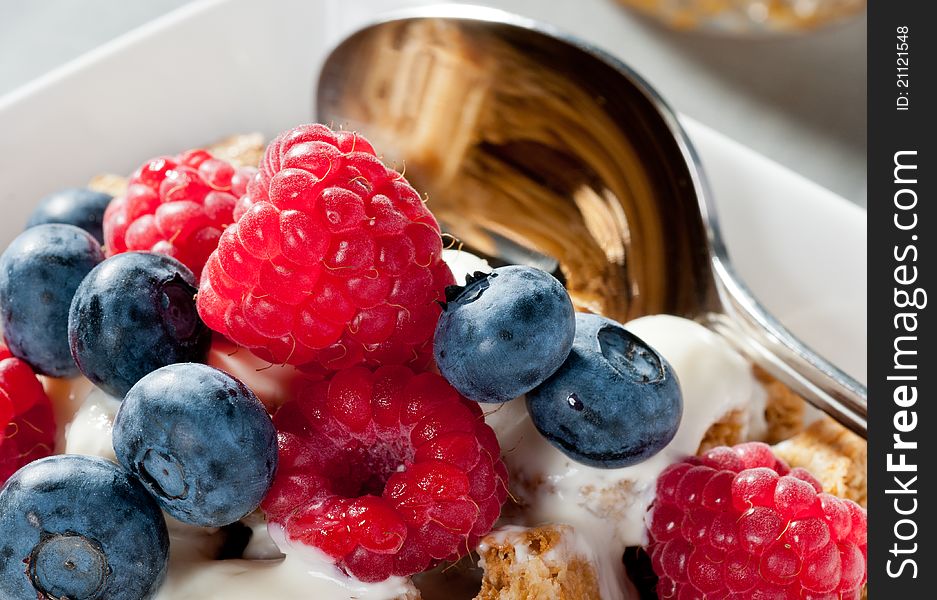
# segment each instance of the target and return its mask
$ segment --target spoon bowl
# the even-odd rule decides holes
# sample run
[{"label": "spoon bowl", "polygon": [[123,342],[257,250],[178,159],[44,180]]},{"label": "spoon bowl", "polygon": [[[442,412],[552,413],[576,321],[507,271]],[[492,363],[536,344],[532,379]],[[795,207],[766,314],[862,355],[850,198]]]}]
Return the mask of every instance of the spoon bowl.
[{"label": "spoon bowl", "polygon": [[491,259],[558,269],[578,309],[599,313],[622,322],[644,315],[666,313],[698,320],[726,337],[751,360],[853,431],[866,436],[866,389],[801,343],[762,308],[732,270],[696,154],[671,109],[646,82],[619,60],[586,43],[541,24],[500,11],[464,5],[442,5],[394,15],[348,36],[326,59],[318,80],[317,113],[319,120],[361,131],[386,152],[384,159],[405,171],[406,177],[432,200],[432,209],[455,244],[463,244]]}]

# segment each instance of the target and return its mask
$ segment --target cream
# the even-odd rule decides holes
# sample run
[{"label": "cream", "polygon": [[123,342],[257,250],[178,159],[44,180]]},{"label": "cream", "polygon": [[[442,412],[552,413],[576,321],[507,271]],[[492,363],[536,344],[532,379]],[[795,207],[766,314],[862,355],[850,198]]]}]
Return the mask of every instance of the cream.
[{"label": "cream", "polygon": [[[402,577],[375,584],[366,584],[352,579],[339,572],[325,556],[311,549],[303,549],[302,555],[292,553],[284,558],[276,550],[275,558],[264,560],[212,560],[220,546],[221,538],[214,529],[191,527],[168,518],[171,539],[169,567],[167,579],[156,596],[156,600],[203,600],[207,598],[224,598],[228,600],[255,600],[259,598],[270,598],[303,600],[309,598],[336,600],[389,600],[404,597],[415,592],[413,586]],[[264,547],[270,539],[264,534]],[[271,552],[270,547],[265,547],[263,552]]]},{"label": "cream", "polygon": [[99,456],[116,462],[112,439],[113,422],[120,407],[120,400],[110,396],[98,388],[93,388],[75,414],[71,422],[65,428],[65,452],[71,454],[79,454]]},{"label": "cream", "polygon": [[273,411],[289,399],[293,384],[298,377],[297,371],[292,365],[272,364],[257,357],[245,348],[241,348],[217,335],[218,339],[214,340],[208,356],[207,364],[224,371],[238,379],[248,386],[269,410]]},{"label": "cream", "polygon": [[173,539],[167,579],[156,596],[156,600],[203,600],[207,598],[223,598],[227,600],[256,600],[260,598],[275,598],[286,600],[320,599],[325,600],[389,600],[411,596],[416,597],[416,588],[405,578],[394,578],[375,584],[363,584],[343,575],[327,561],[309,562],[308,557],[299,558],[291,554],[280,560],[209,560],[193,553],[189,547]]}]

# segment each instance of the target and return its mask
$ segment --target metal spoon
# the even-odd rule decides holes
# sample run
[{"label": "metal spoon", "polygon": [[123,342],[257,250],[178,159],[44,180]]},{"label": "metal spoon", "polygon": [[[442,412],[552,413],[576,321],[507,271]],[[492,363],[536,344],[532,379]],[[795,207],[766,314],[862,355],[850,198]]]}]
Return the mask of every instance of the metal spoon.
[{"label": "metal spoon", "polygon": [[462,5],[443,5],[398,14],[355,32],[330,53],[319,76],[317,100],[318,119],[362,131],[406,171],[407,178],[432,198],[432,209],[455,238],[486,254],[514,261],[556,259],[576,306],[624,321],[646,314],[669,313],[699,320],[727,337],[752,360],[804,398],[865,438],[867,427],[867,389],[805,346],[767,313],[732,271],[696,154],[673,113],[653,89],[621,61],[584,42],[545,26],[501,11]]}]

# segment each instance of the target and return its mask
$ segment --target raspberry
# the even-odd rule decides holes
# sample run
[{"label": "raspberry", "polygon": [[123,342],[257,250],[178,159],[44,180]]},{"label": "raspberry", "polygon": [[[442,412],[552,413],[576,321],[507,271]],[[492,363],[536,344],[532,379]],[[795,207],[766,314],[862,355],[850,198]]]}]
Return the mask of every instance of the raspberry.
[{"label": "raspberry", "polygon": [[404,176],[384,166],[363,136],[315,124],[297,127],[280,135],[267,148],[258,173],[235,210],[236,223],[225,230],[207,264],[198,295],[199,313],[208,326],[273,363],[311,364],[327,372],[358,365],[371,366],[404,364],[421,371],[432,363],[432,339],[446,287],[455,281],[441,257],[442,245],[439,225]]},{"label": "raspberry", "polygon": [[470,552],[492,526],[507,495],[507,473],[494,432],[485,424],[479,405],[462,397],[441,377],[432,373],[415,374],[404,366],[385,366],[374,371],[359,366],[337,372],[330,379],[308,384],[307,394],[285,404],[273,418],[279,434],[279,466],[273,486],[262,506],[270,522],[282,528],[291,543],[312,546],[329,556],[343,571],[363,581],[381,581],[393,575],[408,576]]},{"label": "raspberry", "polygon": [[233,221],[233,211],[238,198],[245,193],[249,180],[257,170],[243,167],[237,168],[203,150],[190,150],[175,157],[163,156],[149,160],[136,170],[130,178],[126,194],[111,201],[105,212],[103,226],[106,251],[108,256],[128,251],[152,251],[172,256],[187,266],[198,278],[209,255],[216,248],[223,229]]},{"label": "raspberry", "polygon": [[0,486],[21,467],[30,462],[52,454],[55,441],[56,430],[51,403],[38,379],[27,363],[13,356],[5,346],[0,345]]},{"label": "raspberry", "polygon": [[853,502],[823,493],[818,481],[804,469],[790,469],[763,443],[747,443],[730,448],[720,447],[668,467],[658,479],[656,499],[649,514],[649,555],[658,580],[657,594],[662,598],[814,598],[859,599],[866,580],[866,511]]}]

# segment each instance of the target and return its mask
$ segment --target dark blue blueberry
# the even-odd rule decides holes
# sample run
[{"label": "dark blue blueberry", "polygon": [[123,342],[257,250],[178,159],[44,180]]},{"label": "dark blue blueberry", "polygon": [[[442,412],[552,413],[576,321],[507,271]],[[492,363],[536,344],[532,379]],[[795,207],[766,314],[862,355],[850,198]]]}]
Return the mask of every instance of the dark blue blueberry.
[{"label": "dark blue blueberry", "polygon": [[70,188],[55,192],[44,197],[31,215],[27,223],[27,228],[42,224],[53,223],[70,224],[85,230],[103,244],[103,238],[102,224],[105,209],[113,197],[108,194],[84,188]]},{"label": "dark blue blueberry", "polygon": [[567,292],[558,280],[544,271],[524,266],[505,266],[486,274],[479,273],[469,277],[465,287],[452,286],[447,291],[447,302],[436,328],[434,344],[435,359],[442,375],[466,397],[479,402],[505,402],[527,392],[550,376],[565,360],[572,345],[575,329],[574,309]]},{"label": "dark blue blueberry", "polygon": [[120,398],[143,376],[163,366],[174,363],[203,361],[210,345],[210,331],[198,316],[195,303],[196,281],[191,271],[175,259],[159,254],[128,252],[110,257],[90,272],[75,292],[68,318],[68,339],[72,355],[80,370],[87,378],[113,396]]},{"label": "dark blue blueberry", "polygon": [[38,372],[55,377],[66,377],[79,374],[69,350],[68,337],[68,314],[72,299],[82,279],[105,258],[99,243],[87,232],[71,225],[47,224],[28,229],[16,237],[0,258],[0,314],[4,338],[11,352],[28,363]]},{"label": "dark blue blueberry", "polygon": [[577,313],[575,342],[568,358],[556,373],[527,395],[527,407],[534,425],[547,440],[575,461],[594,467],[619,468],[642,462],[657,453],[673,439],[682,418],[683,400],[678,380],[671,366],[658,352],[614,321],[596,315]]},{"label": "dark blue blueberry", "polygon": [[169,544],[167,528],[161,510],[142,485],[117,465],[102,458],[76,455],[57,455],[32,462],[14,474],[0,491],[0,598],[15,600],[65,598],[76,600],[140,600],[154,597],[166,574]]},{"label": "dark blue blueberry", "polygon": [[217,369],[202,364],[182,363],[163,367],[142,378],[127,394],[116,417],[113,430],[113,443],[118,460],[147,487],[165,511],[180,521],[196,525],[218,527],[233,523],[256,509],[271,486],[277,463],[277,433],[265,408],[249,388],[233,377]]}]

